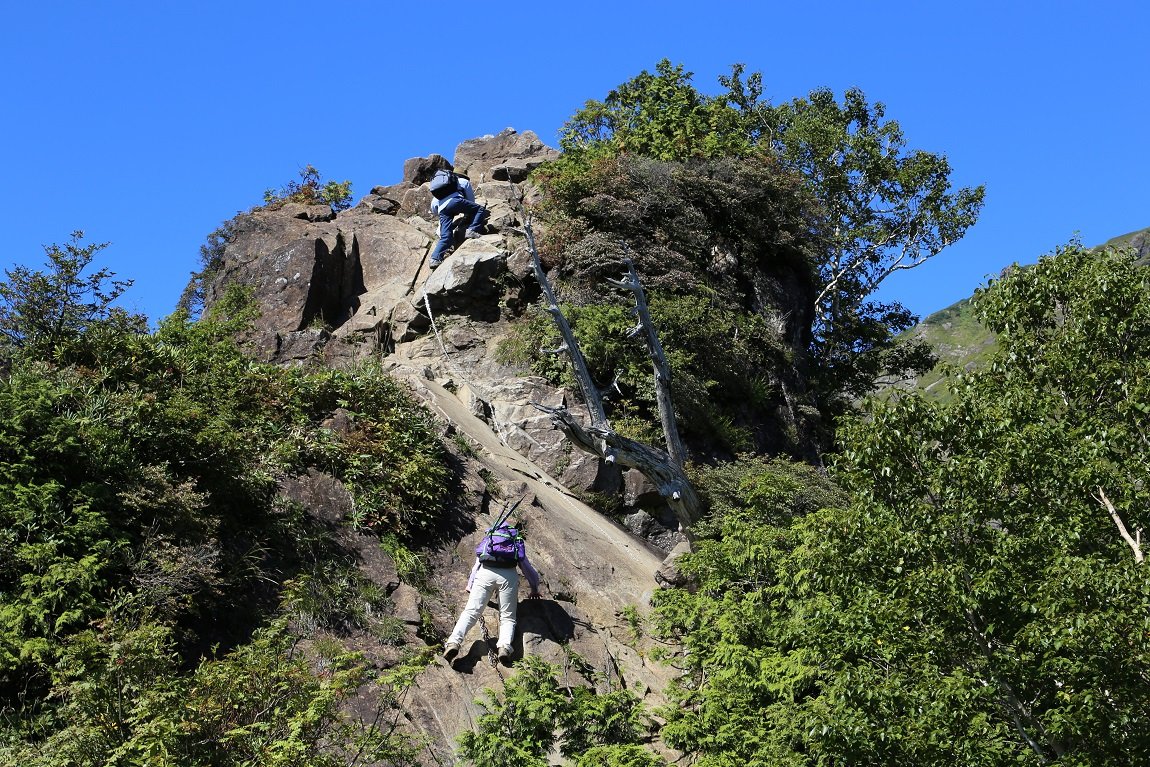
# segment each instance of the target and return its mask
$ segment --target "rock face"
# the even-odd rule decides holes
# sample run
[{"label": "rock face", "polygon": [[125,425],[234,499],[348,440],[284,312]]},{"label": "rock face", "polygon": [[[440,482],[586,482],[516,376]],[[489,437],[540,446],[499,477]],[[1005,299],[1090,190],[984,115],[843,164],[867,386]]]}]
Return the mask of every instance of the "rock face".
[{"label": "rock face", "polygon": [[[374,187],[354,208],[334,214],[324,206],[285,205],[276,210],[257,210],[236,218],[218,270],[203,289],[208,308],[234,282],[251,286],[263,313],[247,341],[257,358],[283,365],[342,365],[379,357],[388,371],[409,381],[414,391],[442,418],[446,435],[462,435],[478,448],[473,456],[459,456],[466,507],[450,536],[457,544],[434,555],[432,587],[419,592],[402,582],[374,539],[343,530],[343,544],[390,597],[407,646],[432,646],[449,632],[459,608],[474,545],[498,500],[491,493],[526,498],[520,518],[528,525],[531,557],[544,576],[546,599],[522,604],[518,649],[560,664],[574,650],[610,678],[657,703],[672,670],[646,661],[642,642],[623,617],[645,609],[664,555],[682,541],[667,507],[644,478],[629,471],[625,476],[573,448],[532,403],[581,409],[575,396],[501,360],[496,350],[525,306],[540,296],[522,234],[522,205],[538,193],[525,181],[530,170],[559,154],[531,132],[506,131],[460,144],[451,163],[441,156],[408,159],[398,184]],[[478,712],[472,700],[501,681],[473,630],[455,671],[438,662],[421,674],[405,705],[413,729],[429,739],[430,763],[449,764],[455,738],[472,723]],[[427,183],[436,169],[450,165],[468,175],[491,215],[485,236],[461,241],[438,269],[431,271],[426,262],[437,235]],[[339,527],[348,501],[328,476],[312,475],[285,483],[283,492],[324,522]],[[624,528],[574,499],[577,493],[604,490],[619,494],[628,511]],[[364,639],[363,651],[383,667],[399,659],[396,653]],[[373,704],[370,691],[353,706],[367,717]]]},{"label": "rock face", "polygon": [[[335,214],[323,205],[288,204],[274,210],[260,209],[236,218],[218,270],[203,289],[209,307],[231,283],[251,285],[262,313],[249,340],[256,357],[280,364],[346,365],[360,359],[381,357],[393,370],[447,379],[501,438],[575,491],[624,491],[620,475],[602,469],[594,458],[571,449],[532,402],[578,408],[573,396],[498,360],[496,349],[518,314],[539,295],[522,232],[522,207],[538,193],[525,179],[530,170],[559,155],[533,133],[510,130],[460,143],[451,162],[440,154],[406,160],[400,183],[375,187],[355,207]],[[438,222],[431,218],[428,182],[436,170],[452,166],[472,179],[477,199],[491,211],[487,234],[476,240],[462,240],[440,268],[432,272],[426,263],[437,236]],[[628,487],[624,497],[630,513],[645,511],[628,523],[667,551],[677,540],[660,499]],[[762,297],[775,303],[762,311],[789,318],[803,313],[786,303],[790,283],[801,280],[776,269],[762,275]],[[805,354],[796,331],[780,326],[780,346],[794,348],[796,358]]]},{"label": "rock face", "polygon": [[[521,183],[532,168],[559,155],[532,132],[506,131],[462,143],[452,163],[439,155],[406,160],[401,183],[376,187],[353,208],[334,215],[327,207],[290,204],[274,210],[258,210],[237,217],[219,269],[205,288],[205,305],[210,306],[231,283],[251,286],[262,312],[248,341],[257,358],[280,364],[348,364],[358,359],[381,356],[397,371],[433,371],[433,376],[452,381],[501,437],[562,480],[582,478],[593,486],[598,472],[595,460],[566,448],[562,437],[530,403],[561,404],[571,396],[495,360],[495,347],[506,332],[508,304],[521,307],[538,295],[521,233],[521,205],[535,193]],[[471,177],[478,200],[491,211],[487,236],[461,242],[438,270],[431,271],[426,263],[437,234],[438,222],[432,219],[427,183],[436,170],[451,165]]]}]

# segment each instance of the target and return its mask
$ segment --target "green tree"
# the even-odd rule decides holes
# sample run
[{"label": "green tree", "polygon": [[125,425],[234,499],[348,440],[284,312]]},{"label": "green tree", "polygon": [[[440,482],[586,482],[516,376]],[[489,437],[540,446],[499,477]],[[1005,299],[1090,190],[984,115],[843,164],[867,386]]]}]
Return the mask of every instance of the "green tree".
[{"label": "green tree", "polygon": [[663,58],[656,66],[655,75],[646,70],[609,92],[603,101],[589,100],[565,125],[561,133],[561,147],[566,153],[576,156],[626,152],[665,161],[681,161],[697,157],[717,157],[738,155],[752,148],[737,128],[739,115],[721,100],[710,98],[698,92],[691,82],[693,74]]},{"label": "green tree", "polygon": [[873,303],[867,300],[891,274],[919,266],[961,238],[977,220],[984,198],[984,187],[951,189],[951,168],[945,156],[920,150],[909,150],[899,123],[885,119],[885,105],[868,103],[861,89],[847,89],[840,103],[829,89],[816,89],[807,96],[774,107],[761,101],[761,79],[757,73],[742,82],[742,66],[735,66],[731,76],[719,80],[728,89],[727,100],[740,109],[748,131],[807,180],[829,219],[829,257],[820,263],[814,335],[824,397],[855,398],[868,391],[879,371],[904,372],[929,368],[930,360],[922,348],[909,351],[892,344],[891,337],[910,327],[917,319],[901,305]]},{"label": "green tree", "polygon": [[[761,74],[746,75],[742,64],[718,81],[727,90],[713,97],[702,94],[691,84],[691,74],[663,59],[652,74],[645,71],[609,93],[605,101],[590,101],[565,125],[561,141],[565,156],[539,173],[552,193],[592,213],[602,204],[603,192],[594,182],[605,159],[627,154],[677,162],[702,158],[738,158],[747,163],[756,155],[769,157],[800,175],[821,209],[822,224],[805,237],[817,275],[811,347],[818,367],[815,378],[824,410],[836,415],[873,387],[878,372],[919,372],[934,364],[928,350],[921,346],[906,348],[895,343],[893,338],[917,320],[904,306],[869,301],[880,284],[894,272],[916,267],[961,238],[977,219],[983,201],[983,187],[952,189],[946,156],[909,148],[898,122],[886,119],[882,103],[869,104],[861,90],[848,89],[840,103],[827,88],[776,106],[764,99]],[[564,241],[585,232],[562,226],[556,236]],[[737,213],[743,205],[732,197],[729,208]],[[769,228],[771,219],[759,218]]]},{"label": "green tree", "polygon": [[953,400],[943,403],[911,395],[875,405],[869,416],[846,427],[834,474],[852,500],[783,520],[778,512],[760,522],[747,513],[757,507],[780,508],[778,493],[750,494],[721,517],[719,535],[705,538],[687,564],[701,581],[699,591],[659,594],[662,629],[681,635],[689,652],[680,661],[687,671],[664,733],[669,742],[699,755],[699,764],[1040,764],[1126,765],[1149,758],[1150,573],[1133,550],[1148,519],[1146,414],[1150,409],[1150,280],[1128,253],[1086,251],[1076,242],[1029,268],[1015,270],[975,296],[981,320],[999,336],[1000,349],[986,369],[953,378]]},{"label": "green tree", "polygon": [[119,280],[106,268],[88,271],[95,257],[108,243],[82,245],[83,231],[74,231],[68,244],[45,246],[46,271],[19,265],[5,272],[6,280],[0,283],[0,337],[9,348],[29,357],[41,357],[74,349],[81,337],[90,343],[102,329],[114,335],[122,331],[141,332],[146,331],[146,319],[114,306],[115,302],[132,283],[128,280]]}]

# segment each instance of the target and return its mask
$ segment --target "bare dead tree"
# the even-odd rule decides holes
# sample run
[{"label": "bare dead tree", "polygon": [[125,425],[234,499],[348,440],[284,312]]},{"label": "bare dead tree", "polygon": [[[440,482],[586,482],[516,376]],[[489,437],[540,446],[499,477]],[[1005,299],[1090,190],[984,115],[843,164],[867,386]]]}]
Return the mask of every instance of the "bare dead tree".
[{"label": "bare dead tree", "polygon": [[1131,547],[1136,563],[1144,562],[1144,555],[1141,546],[1141,529],[1136,529],[1132,537],[1115,507],[1100,486],[1094,498],[1100,502],[1108,512],[1112,520],[1116,525],[1122,538]]},{"label": "bare dead tree", "polygon": [[564,407],[551,407],[536,403],[532,404],[549,415],[554,426],[562,431],[575,446],[610,463],[637,469],[653,483],[675,514],[681,531],[686,533],[701,515],[699,499],[684,470],[684,453],[674,414],[670,388],[671,380],[670,368],[650,318],[644,293],[632,263],[626,260],[628,272],[621,281],[609,280],[609,285],[632,292],[636,303],[637,326],[630,333],[631,337],[642,334],[652,361],[656,386],[656,398],[667,450],[644,444],[618,434],[611,426],[604,411],[601,392],[594,382],[570,325],[563,314],[542,266],[531,227],[527,221],[525,228],[528,247],[532,256],[535,275],[546,301],[546,307],[564,341],[551,353],[566,353],[570,360],[590,415],[590,425],[584,426]]}]

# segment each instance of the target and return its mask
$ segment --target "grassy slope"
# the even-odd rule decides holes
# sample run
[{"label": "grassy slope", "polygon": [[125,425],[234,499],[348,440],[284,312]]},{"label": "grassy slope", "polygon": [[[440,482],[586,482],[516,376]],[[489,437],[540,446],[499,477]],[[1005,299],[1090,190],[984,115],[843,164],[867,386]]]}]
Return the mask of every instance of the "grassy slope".
[{"label": "grassy slope", "polygon": [[[968,369],[979,366],[992,352],[996,346],[994,336],[979,323],[975,316],[970,299],[965,299],[930,315],[906,333],[909,338],[924,339],[934,347],[941,363],[920,378],[901,384],[899,388],[916,388],[944,400],[947,394],[944,384],[948,365]],[[1141,263],[1150,264],[1150,227],[1110,239],[1098,247],[1131,247],[1137,252]]]}]

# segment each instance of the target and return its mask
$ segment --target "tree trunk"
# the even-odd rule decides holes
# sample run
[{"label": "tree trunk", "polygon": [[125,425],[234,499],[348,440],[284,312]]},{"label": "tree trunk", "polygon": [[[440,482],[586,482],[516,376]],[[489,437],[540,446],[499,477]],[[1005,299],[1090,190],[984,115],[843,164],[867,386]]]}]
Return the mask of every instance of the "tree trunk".
[{"label": "tree trunk", "polygon": [[591,377],[575,336],[561,310],[541,264],[529,221],[525,229],[537,280],[548,303],[547,307],[563,339],[563,343],[555,352],[567,352],[591,417],[591,426],[583,427],[566,408],[555,408],[533,403],[536,408],[548,413],[554,426],[563,431],[573,444],[586,452],[600,456],[604,461],[637,469],[652,482],[674,512],[684,535],[700,516],[700,501],[683,469],[684,460],[682,443],[678,433],[671,399],[669,366],[649,317],[645,296],[631,261],[627,262],[629,273],[623,281],[610,281],[614,286],[631,291],[636,301],[639,324],[632,332],[632,336],[643,332],[654,370],[658,408],[667,446],[666,451],[623,437],[612,429],[605,414],[599,389]]}]

